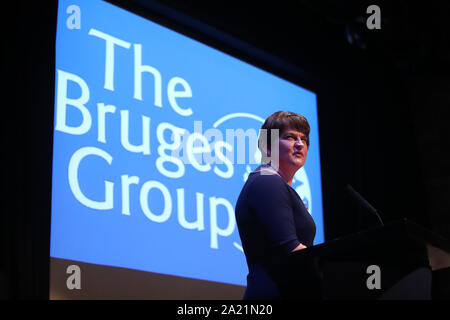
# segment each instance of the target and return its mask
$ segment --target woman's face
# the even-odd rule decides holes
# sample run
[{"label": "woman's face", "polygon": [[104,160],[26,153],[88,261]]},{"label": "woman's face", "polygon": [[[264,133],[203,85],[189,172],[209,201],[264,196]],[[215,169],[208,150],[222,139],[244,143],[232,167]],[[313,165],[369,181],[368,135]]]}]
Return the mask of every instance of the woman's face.
[{"label": "woman's face", "polygon": [[304,165],[306,160],[308,148],[307,143],[306,144],[307,139],[306,135],[301,132],[294,130],[296,129],[288,128],[280,135],[279,140],[279,166],[282,171],[291,172],[293,171],[294,173]]}]

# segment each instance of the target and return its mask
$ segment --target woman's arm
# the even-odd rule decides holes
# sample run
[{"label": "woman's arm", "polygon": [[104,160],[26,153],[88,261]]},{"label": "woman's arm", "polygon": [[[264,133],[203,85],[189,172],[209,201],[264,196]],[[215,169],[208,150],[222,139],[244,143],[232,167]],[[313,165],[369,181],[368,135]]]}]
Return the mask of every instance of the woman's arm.
[{"label": "woman's arm", "polygon": [[257,225],[261,227],[260,233],[264,234],[267,245],[271,248],[276,248],[275,251],[286,254],[298,250],[306,248],[305,246],[300,244],[296,232],[294,217],[290,192],[286,183],[279,175],[261,175],[255,179],[248,189],[249,197],[249,202],[256,219]]}]

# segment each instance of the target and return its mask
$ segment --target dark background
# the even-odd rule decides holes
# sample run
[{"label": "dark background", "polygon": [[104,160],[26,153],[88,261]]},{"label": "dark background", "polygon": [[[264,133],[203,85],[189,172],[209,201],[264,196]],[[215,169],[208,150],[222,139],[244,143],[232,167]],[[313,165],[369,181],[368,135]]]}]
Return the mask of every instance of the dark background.
[{"label": "dark background", "polygon": [[[413,2],[409,1],[328,1],[233,2],[229,1],[157,1],[163,5],[271,54],[299,68],[301,76],[298,82],[318,93],[321,158],[323,185],[325,230],[327,241],[376,224],[376,219],[354,201],[344,187],[349,183],[380,211],[384,221],[405,217],[449,238],[450,172],[450,133],[448,127],[450,112],[450,30],[447,19],[450,9],[450,3],[442,1]],[[2,145],[2,194],[0,276],[0,298],[47,299],[49,286],[49,250],[54,89],[54,50],[57,2],[53,1],[15,1],[2,6]],[[369,30],[366,26],[366,7],[376,3],[381,9],[381,30]],[[133,6],[152,10],[145,0],[133,0]],[[184,27],[194,33],[205,25]],[[253,56],[241,52],[241,58],[251,61]],[[223,41],[214,39],[218,46],[226,46]],[[207,41],[212,36],[200,35]]]}]

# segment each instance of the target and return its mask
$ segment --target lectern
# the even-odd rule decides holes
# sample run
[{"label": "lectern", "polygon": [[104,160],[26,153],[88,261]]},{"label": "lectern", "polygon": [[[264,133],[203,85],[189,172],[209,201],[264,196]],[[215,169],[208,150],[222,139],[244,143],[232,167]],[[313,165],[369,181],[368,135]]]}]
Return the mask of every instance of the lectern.
[{"label": "lectern", "polygon": [[449,277],[450,267],[450,241],[413,222],[405,219],[387,223],[383,226],[367,229],[354,234],[335,239],[309,248],[291,253],[288,259],[273,263],[274,276],[279,284],[280,289],[286,298],[321,298],[330,300],[343,299],[450,299],[449,293],[450,283]]}]

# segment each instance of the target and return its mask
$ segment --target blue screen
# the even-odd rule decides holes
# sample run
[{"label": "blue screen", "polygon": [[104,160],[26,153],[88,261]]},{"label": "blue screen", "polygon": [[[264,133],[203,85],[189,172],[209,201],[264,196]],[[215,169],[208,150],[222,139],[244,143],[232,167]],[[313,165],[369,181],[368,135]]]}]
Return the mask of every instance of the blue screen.
[{"label": "blue screen", "polygon": [[309,152],[305,166],[295,175],[292,187],[297,191],[315,220],[317,228],[315,244],[323,242],[322,202],[316,94],[188,37],[103,1],[61,0],[59,4],[56,41],[55,104],[52,186],[51,257],[240,285],[246,285],[247,268],[234,215],[234,205],[249,173],[259,165],[260,155],[257,146],[257,135],[265,118],[277,110],[299,112],[308,119],[311,127]]}]

